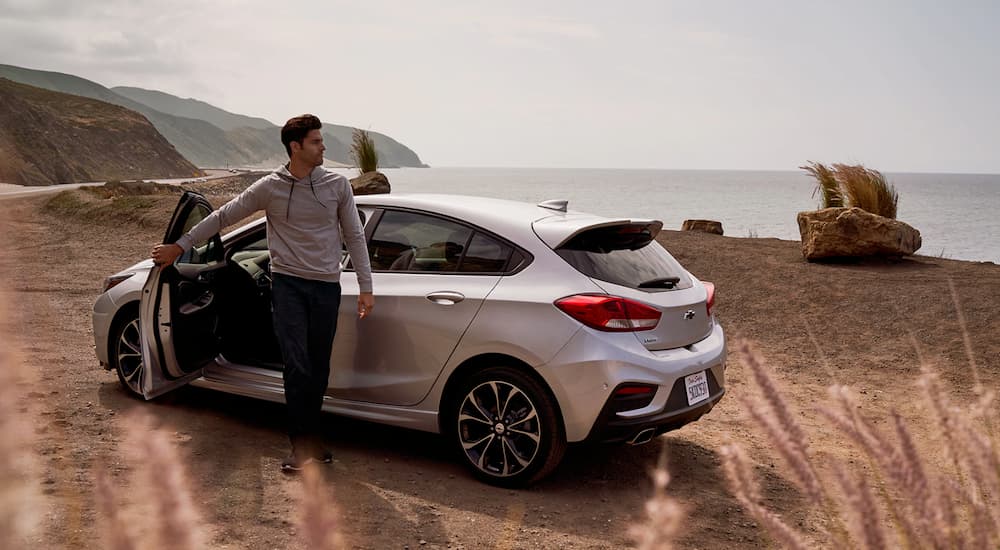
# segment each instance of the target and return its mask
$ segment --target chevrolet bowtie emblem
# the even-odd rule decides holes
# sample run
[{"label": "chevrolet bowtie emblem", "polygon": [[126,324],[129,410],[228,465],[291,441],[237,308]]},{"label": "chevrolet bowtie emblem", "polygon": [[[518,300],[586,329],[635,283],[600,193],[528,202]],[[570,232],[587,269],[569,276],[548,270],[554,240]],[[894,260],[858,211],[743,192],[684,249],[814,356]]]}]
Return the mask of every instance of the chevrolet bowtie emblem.
[{"label": "chevrolet bowtie emblem", "polygon": [[683,318],[686,320],[690,320],[694,318],[696,316],[696,312],[693,310],[687,310],[684,314]]}]

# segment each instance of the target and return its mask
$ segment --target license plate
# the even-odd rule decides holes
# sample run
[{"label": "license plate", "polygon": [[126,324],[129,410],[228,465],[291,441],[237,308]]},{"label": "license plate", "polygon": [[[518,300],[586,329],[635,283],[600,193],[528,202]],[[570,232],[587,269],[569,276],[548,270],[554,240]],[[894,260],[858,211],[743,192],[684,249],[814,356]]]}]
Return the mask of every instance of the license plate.
[{"label": "license plate", "polygon": [[690,406],[705,400],[709,397],[709,390],[705,371],[685,376],[685,383],[687,394],[687,399]]}]

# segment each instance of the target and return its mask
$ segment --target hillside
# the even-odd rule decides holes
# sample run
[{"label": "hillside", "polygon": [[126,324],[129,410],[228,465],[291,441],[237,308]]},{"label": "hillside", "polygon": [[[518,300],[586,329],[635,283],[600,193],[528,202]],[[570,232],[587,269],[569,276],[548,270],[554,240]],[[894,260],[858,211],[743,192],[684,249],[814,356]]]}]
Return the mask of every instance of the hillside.
[{"label": "hillside", "polygon": [[252,117],[232,113],[216,107],[202,101],[191,98],[182,98],[158,91],[126,86],[119,86],[109,89],[113,92],[154,109],[167,114],[206,121],[225,131],[246,127],[258,129],[266,129],[276,127],[273,123],[262,118]]},{"label": "hillside", "polygon": [[123,107],[98,100],[17,83],[0,77],[0,181],[25,185],[46,185],[58,183],[94,181],[148,177],[187,177],[201,175],[200,170],[185,159],[141,114]]},{"label": "hillside", "polygon": [[[247,151],[259,151],[261,159],[283,162],[285,153],[280,143],[280,131],[278,126],[264,119],[235,114],[213,106],[202,101],[190,98],[185,99],[158,91],[129,87],[113,87],[112,91],[164,113],[176,116],[204,120],[224,130],[228,139]],[[380,164],[385,167],[416,166],[423,165],[416,153],[392,138],[377,132],[370,132],[380,155]],[[324,123],[323,135],[326,142],[328,159],[345,164],[352,164],[349,146],[353,138],[354,127]]]},{"label": "hillside", "polygon": [[[266,120],[232,113],[194,99],[184,99],[161,92],[124,87],[116,88],[120,93],[89,80],[72,75],[0,64],[0,76],[23,84],[100,100],[125,107],[143,114],[168,141],[186,158],[197,166],[208,167],[272,165],[287,160],[275,126]],[[372,132],[384,167],[415,167],[423,165],[416,153],[388,136]],[[351,163],[348,146],[353,128],[330,124],[324,127],[329,160],[347,164]]]}]

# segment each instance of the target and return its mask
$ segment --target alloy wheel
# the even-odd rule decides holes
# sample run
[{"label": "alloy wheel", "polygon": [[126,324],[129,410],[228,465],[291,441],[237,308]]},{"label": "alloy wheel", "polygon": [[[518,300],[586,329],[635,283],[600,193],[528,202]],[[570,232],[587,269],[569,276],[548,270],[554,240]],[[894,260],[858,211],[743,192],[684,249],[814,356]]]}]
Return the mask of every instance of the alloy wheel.
[{"label": "alloy wheel", "polygon": [[515,476],[531,466],[539,452],[543,438],[549,436],[544,433],[535,404],[525,391],[506,381],[491,380],[475,385],[465,396],[458,410],[457,426],[460,442],[467,458],[479,471],[489,476],[504,477]]},{"label": "alloy wheel", "polygon": [[116,364],[120,380],[129,390],[138,395],[142,394],[142,364],[140,320],[135,318],[125,325],[120,332],[115,348]]}]

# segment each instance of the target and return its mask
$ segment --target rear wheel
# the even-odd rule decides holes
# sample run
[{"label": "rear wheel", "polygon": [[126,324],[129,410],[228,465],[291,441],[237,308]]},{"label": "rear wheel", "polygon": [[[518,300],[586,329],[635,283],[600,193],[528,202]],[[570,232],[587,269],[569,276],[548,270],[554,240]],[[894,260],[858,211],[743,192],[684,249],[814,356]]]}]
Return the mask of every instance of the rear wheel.
[{"label": "rear wheel", "polygon": [[464,462],[478,478],[491,484],[508,487],[524,486],[539,480],[552,472],[561,460],[566,448],[565,434],[552,398],[536,380],[519,370],[507,367],[493,367],[477,373],[464,381],[455,393],[450,408],[451,437],[456,444]]},{"label": "rear wheel", "polygon": [[142,395],[142,378],[143,374],[142,363],[140,322],[138,307],[130,307],[115,324],[112,334],[109,362],[116,372],[121,385],[132,395],[138,397]]}]

